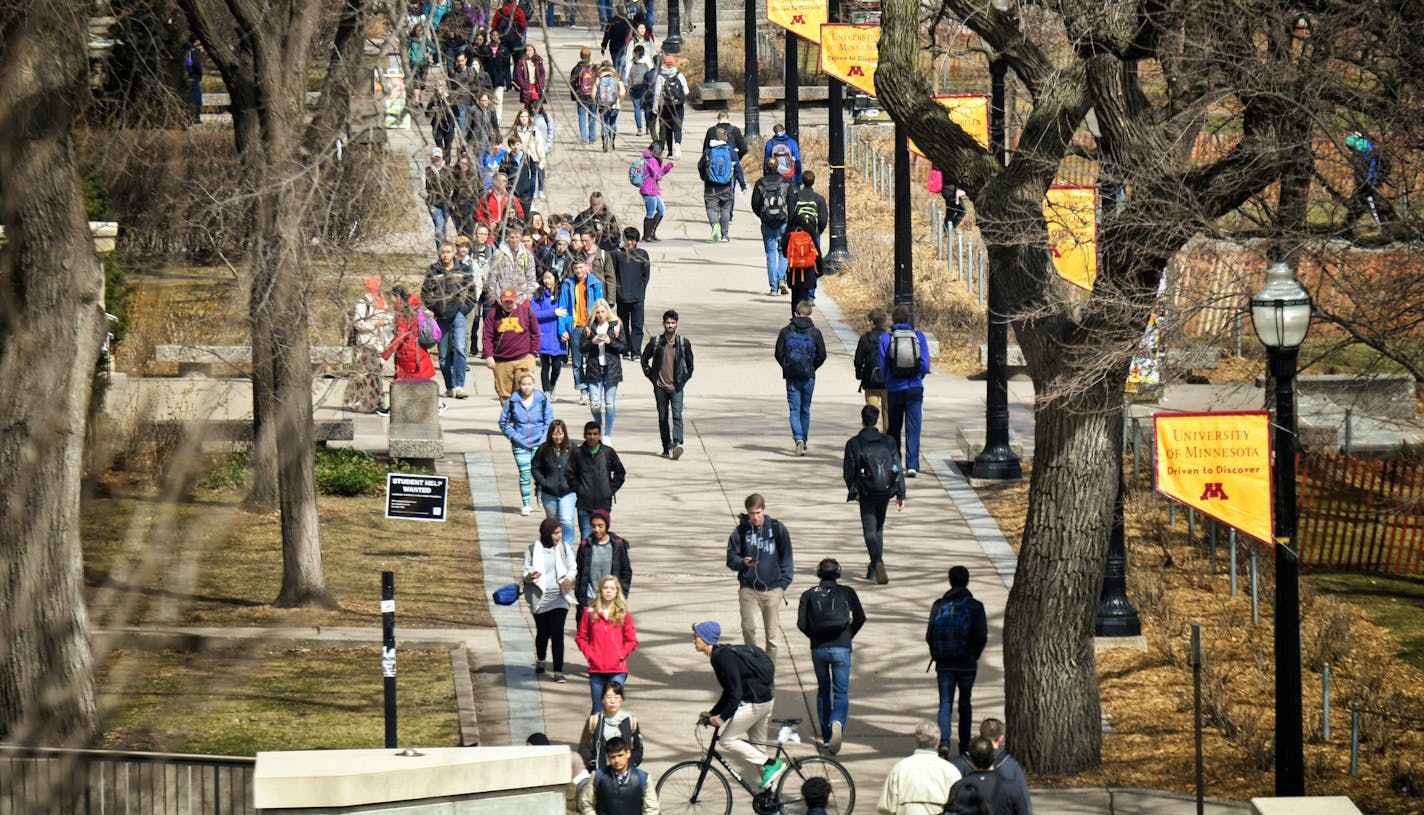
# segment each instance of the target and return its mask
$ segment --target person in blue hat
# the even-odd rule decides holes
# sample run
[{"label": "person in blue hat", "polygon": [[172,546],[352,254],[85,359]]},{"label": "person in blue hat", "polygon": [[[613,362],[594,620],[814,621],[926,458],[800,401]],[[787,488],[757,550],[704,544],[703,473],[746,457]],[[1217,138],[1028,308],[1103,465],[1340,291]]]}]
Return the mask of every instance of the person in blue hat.
[{"label": "person in blue hat", "polygon": [[752,645],[720,645],[721,627],[716,621],[703,621],[692,626],[694,648],[709,657],[722,693],[715,706],[700,716],[712,725],[721,728],[719,743],[728,752],[738,756],[761,771],[760,789],[769,789],[788,767],[783,759],[769,757],[754,743],[766,743],[768,727],[773,710],[774,665],[764,650]]}]

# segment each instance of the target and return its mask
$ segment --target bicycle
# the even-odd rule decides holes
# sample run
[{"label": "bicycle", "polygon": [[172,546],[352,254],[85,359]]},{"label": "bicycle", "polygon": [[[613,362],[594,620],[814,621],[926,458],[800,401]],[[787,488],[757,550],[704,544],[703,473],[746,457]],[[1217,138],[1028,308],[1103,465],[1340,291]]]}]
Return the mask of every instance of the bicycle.
[{"label": "bicycle", "polygon": [[[714,727],[703,758],[676,764],[663,773],[656,786],[661,812],[673,815],[730,815],[733,809],[733,795],[727,776],[731,776],[752,799],[752,808],[756,815],[804,815],[807,809],[801,797],[800,790],[805,781],[813,777],[824,777],[831,785],[832,797],[826,811],[832,815],[850,815],[855,802],[855,786],[850,774],[838,761],[822,756],[795,757],[788,753],[780,737],[775,744],[775,758],[787,761],[787,768],[773,789],[759,790],[738,773],[716,748],[721,727]],[[800,718],[771,720],[784,731],[801,723]],[[698,719],[698,727],[711,726],[706,717]],[[765,743],[751,742],[763,747],[773,746]],[[700,745],[702,738],[699,730],[698,740]]]}]

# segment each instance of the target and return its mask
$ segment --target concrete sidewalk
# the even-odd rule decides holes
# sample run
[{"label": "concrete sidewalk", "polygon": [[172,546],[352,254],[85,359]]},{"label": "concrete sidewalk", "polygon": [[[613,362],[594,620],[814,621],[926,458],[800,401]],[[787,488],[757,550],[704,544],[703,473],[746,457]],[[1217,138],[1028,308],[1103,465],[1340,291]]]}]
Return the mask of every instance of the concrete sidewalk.
[{"label": "concrete sidewalk", "polygon": [[[911,751],[915,724],[936,716],[937,694],[922,636],[930,603],[947,589],[945,570],[958,563],[970,568],[972,591],[987,607],[991,634],[975,687],[975,719],[1003,715],[1002,620],[1013,564],[1012,553],[950,462],[957,423],[983,424],[983,384],[937,374],[927,381],[921,477],[911,481],[906,508],[887,522],[886,559],[891,580],[885,587],[860,579],[866,560],[855,504],[846,502],[840,467],[843,443],[858,430],[861,401],[852,372],[850,346],[856,332],[829,319],[839,313],[823,293],[815,319],[827,339],[829,358],[817,377],[808,454],[793,457],[782,377],[771,355],[776,335],[789,319],[789,299],[768,297],[761,237],[746,194],[739,194],[731,243],[710,243],[695,167],[702,136],[714,115],[689,109],[682,162],[663,184],[668,211],[657,244],[646,245],[655,265],[645,307],[650,332],[658,330],[663,309],[676,308],[697,364],[686,395],[686,453],[679,462],[661,458],[651,387],[632,363],[625,366],[612,442],[630,473],[613,512],[613,529],[631,543],[634,577],[630,601],[641,644],[631,658],[626,707],[642,721],[647,769],[654,778],[673,763],[700,755],[694,719],[718,694],[707,660],[691,647],[690,625],[705,618],[720,621],[727,642],[741,642],[735,575],[724,566],[725,545],[747,493],[764,494],[769,514],[789,526],[798,573],[783,610],[775,716],[802,718],[800,753],[813,754],[815,681],[805,638],[795,628],[796,599],[811,585],[816,561],[833,555],[844,565],[845,583],[857,589],[870,619],[855,643],[850,718],[840,756],[857,783],[856,812],[872,813],[888,768]],[[521,553],[536,537],[541,513],[520,517],[515,464],[495,425],[498,411],[487,371],[471,366],[475,396],[451,403],[442,421],[448,458],[441,470],[483,480],[491,467],[497,484],[473,484],[488,585],[516,581]],[[623,136],[614,154],[577,143],[574,110],[561,89],[548,93],[559,133],[549,170],[550,200],[535,203],[544,212],[578,212],[593,189],[603,190],[623,224],[641,225],[642,202],[627,180],[627,167],[646,142],[632,136],[631,113],[622,114]],[[566,636],[568,684],[532,673],[533,656],[503,648],[511,709],[510,740],[518,744],[537,723],[554,741],[575,742],[592,702],[570,622]],[[1147,794],[1073,790],[1034,793],[1037,813],[1176,812],[1178,801]],[[581,45],[598,42],[591,35],[563,30],[530,33],[555,78],[567,76]],[[589,412],[577,404],[567,370],[559,385],[555,414],[578,433]],[[1030,385],[1014,383],[1013,431],[1020,441],[1031,433]],[[528,647],[530,633],[504,614],[500,638]],[[384,432],[378,417],[357,419],[358,445]],[[392,134],[412,150],[425,149],[428,130]],[[806,164],[825,175],[825,156],[808,156]],[[803,111],[803,123],[824,120],[824,112]],[[779,114],[762,111],[767,134]],[[490,513],[505,531],[502,549]],[[975,531],[990,540],[989,554]]]}]

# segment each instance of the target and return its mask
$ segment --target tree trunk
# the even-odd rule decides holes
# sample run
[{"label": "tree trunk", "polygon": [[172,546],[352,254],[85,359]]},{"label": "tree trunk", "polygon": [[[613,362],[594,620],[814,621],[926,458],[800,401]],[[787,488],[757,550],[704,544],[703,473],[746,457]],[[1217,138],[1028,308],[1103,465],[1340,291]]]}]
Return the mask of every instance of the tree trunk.
[{"label": "tree trunk", "polygon": [[71,126],[85,81],[84,6],[76,2],[29,3],[7,0],[0,5],[0,191],[0,217],[7,231],[0,260],[0,393],[4,393],[4,418],[0,422],[0,471],[7,481],[0,493],[0,741],[79,746],[92,742],[98,723],[78,524],[86,411],[99,350],[107,327],[102,306],[103,275],[93,247],[71,152]]}]

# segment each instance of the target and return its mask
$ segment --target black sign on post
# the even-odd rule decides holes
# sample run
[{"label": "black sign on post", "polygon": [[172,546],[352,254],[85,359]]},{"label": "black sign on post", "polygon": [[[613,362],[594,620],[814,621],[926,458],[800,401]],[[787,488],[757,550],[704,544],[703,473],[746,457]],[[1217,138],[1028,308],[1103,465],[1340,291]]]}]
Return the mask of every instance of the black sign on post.
[{"label": "black sign on post", "polygon": [[448,477],[431,475],[387,473],[387,481],[385,517],[423,521],[442,522],[446,520],[446,510],[448,487]]}]

